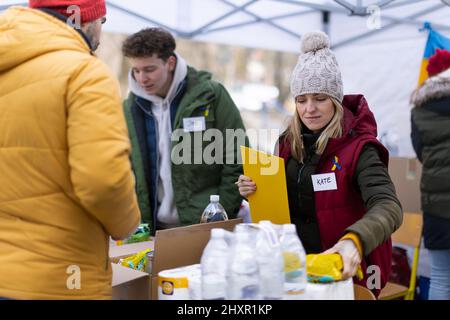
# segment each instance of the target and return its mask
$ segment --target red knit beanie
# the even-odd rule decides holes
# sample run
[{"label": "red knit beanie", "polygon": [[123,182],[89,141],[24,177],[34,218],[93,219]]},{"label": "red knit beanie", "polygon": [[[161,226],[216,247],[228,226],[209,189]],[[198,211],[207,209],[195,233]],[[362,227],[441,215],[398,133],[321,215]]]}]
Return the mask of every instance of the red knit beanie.
[{"label": "red knit beanie", "polygon": [[81,23],[91,22],[100,18],[106,15],[106,9],[105,0],[29,0],[29,8],[47,8],[58,12],[68,17],[72,16],[74,14],[70,10],[67,13],[67,8],[74,5],[79,7],[81,14]]},{"label": "red knit beanie", "polygon": [[436,53],[431,57],[430,56],[429,62],[427,67],[428,75],[431,77],[436,75],[450,68],[450,51],[437,49]]}]

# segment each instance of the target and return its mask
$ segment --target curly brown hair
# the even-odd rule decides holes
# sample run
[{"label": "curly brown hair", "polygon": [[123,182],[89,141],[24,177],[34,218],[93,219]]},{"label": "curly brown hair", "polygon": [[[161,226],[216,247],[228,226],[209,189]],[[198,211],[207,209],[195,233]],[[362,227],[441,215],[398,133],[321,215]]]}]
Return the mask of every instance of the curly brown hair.
[{"label": "curly brown hair", "polygon": [[169,57],[174,55],[174,51],[176,47],[176,43],[174,37],[167,31],[161,28],[146,28],[128,37],[124,42],[122,46],[122,51],[125,57],[132,58],[137,58],[150,57],[155,54],[165,62]]}]

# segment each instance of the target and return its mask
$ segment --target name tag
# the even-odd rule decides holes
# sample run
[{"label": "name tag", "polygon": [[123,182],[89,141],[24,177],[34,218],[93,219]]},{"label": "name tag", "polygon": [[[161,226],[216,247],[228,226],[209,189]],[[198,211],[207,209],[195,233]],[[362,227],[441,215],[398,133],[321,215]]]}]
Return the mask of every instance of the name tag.
[{"label": "name tag", "polygon": [[333,173],[324,174],[312,175],[312,179],[314,191],[316,192],[320,191],[337,190],[337,186],[336,179],[334,171]]},{"label": "name tag", "polygon": [[206,117],[191,117],[189,118],[183,118],[183,122],[184,132],[194,132],[203,131],[206,129],[205,118]]}]

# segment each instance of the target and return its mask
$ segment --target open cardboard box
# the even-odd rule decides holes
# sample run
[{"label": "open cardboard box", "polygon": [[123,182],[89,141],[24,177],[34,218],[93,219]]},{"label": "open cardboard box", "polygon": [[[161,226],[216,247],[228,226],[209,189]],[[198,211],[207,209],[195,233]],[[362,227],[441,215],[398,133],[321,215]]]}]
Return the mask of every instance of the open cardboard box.
[{"label": "open cardboard box", "polygon": [[214,228],[222,228],[229,231],[233,231],[235,225],[243,222],[242,218],[232,220],[193,225],[189,226],[157,231],[155,236],[152,241],[138,243],[112,247],[109,254],[111,261],[117,263],[119,259],[135,254],[146,249],[154,249],[152,265],[152,274],[148,274],[117,265],[113,265],[113,299],[147,299],[158,300],[158,272],[165,270],[200,263],[201,256],[206,245],[210,237],[210,230]]},{"label": "open cardboard box", "polygon": [[411,158],[391,157],[389,161],[389,174],[395,186],[397,195],[401,203],[404,212],[421,212],[421,205],[420,184],[422,167],[419,161],[415,158]]},{"label": "open cardboard box", "polygon": [[[152,251],[154,247],[154,242],[152,238],[150,241],[110,247],[109,254],[112,265],[113,277],[112,284],[113,300],[150,300],[150,290],[151,276],[147,273],[131,269],[117,264],[121,258],[125,258],[150,248]],[[150,265],[153,261],[149,261]]]},{"label": "open cardboard box", "polygon": [[150,275],[146,273],[135,270],[113,263],[112,264],[113,279],[112,282],[112,300],[150,300]]}]

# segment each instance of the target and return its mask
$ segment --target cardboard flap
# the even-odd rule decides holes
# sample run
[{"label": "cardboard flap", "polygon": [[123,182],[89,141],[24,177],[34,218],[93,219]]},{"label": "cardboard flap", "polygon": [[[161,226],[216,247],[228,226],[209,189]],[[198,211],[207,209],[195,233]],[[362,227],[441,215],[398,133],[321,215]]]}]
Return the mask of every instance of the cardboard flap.
[{"label": "cardboard flap", "polygon": [[214,228],[222,228],[229,231],[233,231],[235,225],[243,222],[242,218],[224,221],[200,224],[164,230],[160,230],[156,232],[153,262],[153,276],[157,276],[160,271],[199,263],[204,249],[210,238],[210,230]]},{"label": "cardboard flap", "polygon": [[113,277],[112,278],[112,286],[114,287],[138,279],[149,276],[148,274],[143,272],[126,267],[116,264],[113,263],[112,266]]},{"label": "cardboard flap", "polygon": [[115,264],[112,264],[112,270],[113,274],[112,283],[112,300],[149,300],[151,296],[151,287],[150,289],[151,280],[150,276],[146,273],[135,270]]}]

